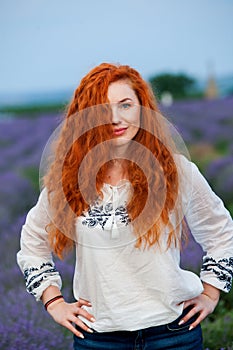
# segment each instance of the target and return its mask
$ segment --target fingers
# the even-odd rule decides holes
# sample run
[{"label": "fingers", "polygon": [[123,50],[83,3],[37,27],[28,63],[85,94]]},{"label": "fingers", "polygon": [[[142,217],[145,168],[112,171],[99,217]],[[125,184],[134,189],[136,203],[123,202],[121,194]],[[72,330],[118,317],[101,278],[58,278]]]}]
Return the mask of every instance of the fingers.
[{"label": "fingers", "polygon": [[185,309],[190,306],[195,304],[195,301],[191,299],[184,302],[183,310],[184,309]]},{"label": "fingers", "polygon": [[191,330],[197,326],[202,321],[214,310],[213,301],[209,298],[202,294],[197,297],[193,299],[188,300],[184,302],[184,311],[190,306],[192,306],[191,310],[184,316],[182,318],[178,325],[180,325],[184,324],[188,321],[193,317],[196,316],[196,319],[191,324],[189,328],[189,330]]},{"label": "fingers", "polygon": [[201,323],[207,315],[207,313],[204,317],[203,313],[204,312],[200,313],[198,317],[195,321],[196,322],[194,322],[190,325],[189,330],[192,330],[193,329]]},{"label": "fingers", "polygon": [[[190,325],[189,330],[190,328],[190,330],[194,328],[194,323],[195,323],[195,326],[197,326],[202,319],[200,319],[200,314],[198,315],[196,314],[200,313],[200,312],[199,308],[194,306],[184,317],[180,320],[179,325],[185,324],[187,322],[193,317],[196,315],[197,315],[197,320],[196,318],[195,322]],[[199,322],[196,321],[200,320],[199,321]]]},{"label": "fingers", "polygon": [[62,325],[65,327],[78,337],[82,338],[83,340],[84,336],[84,335],[73,326],[72,323],[68,322],[70,321],[65,321]]},{"label": "fingers", "polygon": [[93,333],[92,329],[91,329],[77,316],[82,316],[87,319],[91,322],[95,322],[94,316],[90,314],[84,310],[79,307],[77,308],[76,306],[75,310],[73,307],[71,313],[68,315],[66,317],[61,324],[72,332],[77,336],[81,338],[84,338],[84,335],[78,330],[77,330],[73,324],[77,325],[80,328],[86,331],[86,332]]},{"label": "fingers", "polygon": [[[82,321],[80,318],[74,315],[70,320],[71,323],[72,321],[72,323],[77,325],[80,328],[89,333],[93,333],[93,330],[91,329],[83,322]],[[82,333],[78,331],[80,334]],[[77,331],[76,327],[75,330]]]},{"label": "fingers", "polygon": [[[90,322],[94,322],[96,321],[93,315],[89,313],[89,312],[82,308],[83,305],[91,307],[91,303],[88,301],[83,299],[79,299],[79,301],[75,304],[77,305],[77,309],[76,316],[81,316],[90,321]],[[75,324],[79,325],[82,328],[88,331],[91,331],[83,322],[82,325],[80,325],[77,323]]]},{"label": "fingers", "polygon": [[94,316],[87,311],[79,307],[77,309],[76,315],[79,316],[79,315],[85,318],[91,322],[95,322],[95,320]]},{"label": "fingers", "polygon": [[81,307],[85,305],[86,306],[91,307],[92,306],[90,302],[84,299],[82,299],[80,298],[77,302],[78,307]]},{"label": "fingers", "polygon": [[94,316],[84,309],[81,307],[85,305],[89,306],[91,305],[88,301],[82,300],[78,301],[80,302],[71,303],[61,302],[63,303],[58,303],[53,309],[49,310],[50,315],[54,318],[55,321],[68,329],[77,336],[83,338],[84,338],[84,335],[79,331],[81,330],[76,329],[75,326],[76,325],[87,332],[92,333],[93,331],[83,322],[81,318],[77,317],[79,316],[83,316],[82,317],[90,322],[95,322],[95,320]]},{"label": "fingers", "polygon": [[[74,323],[81,328],[87,332],[92,333],[93,333],[92,329],[91,329],[77,316],[81,316],[91,322],[95,322],[96,321],[93,315],[88,312],[81,307],[79,306],[77,308],[77,305],[80,305],[80,304],[85,305],[90,304],[89,302],[85,301],[83,303],[78,302],[74,304],[72,304],[76,307],[72,310],[72,318],[69,320]],[[80,331],[79,333],[81,334]],[[76,331],[77,333],[77,330]]]}]

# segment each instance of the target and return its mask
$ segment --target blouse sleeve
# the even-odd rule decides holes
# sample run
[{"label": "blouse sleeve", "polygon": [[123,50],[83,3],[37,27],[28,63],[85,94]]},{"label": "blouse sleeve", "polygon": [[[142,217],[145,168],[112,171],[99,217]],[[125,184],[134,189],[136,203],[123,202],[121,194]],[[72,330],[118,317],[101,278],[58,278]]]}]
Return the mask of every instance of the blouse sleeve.
[{"label": "blouse sleeve", "polygon": [[29,293],[35,296],[36,300],[39,301],[44,290],[51,285],[56,286],[60,289],[62,285],[61,278],[55,267],[52,257],[50,246],[49,246],[47,233],[45,228],[50,222],[50,220],[47,211],[48,206],[47,193],[45,188],[40,195],[37,203],[29,212],[26,218],[26,221],[22,228],[20,244],[20,250],[17,254],[17,261],[20,268],[24,275],[26,284],[26,288]]},{"label": "blouse sleeve", "polygon": [[231,217],[220,198],[214,193],[204,177],[202,175],[195,164],[191,163],[192,193],[190,197],[189,204],[185,215],[187,222],[192,234],[197,242],[201,245],[206,254],[203,258],[203,262],[200,275],[202,281],[212,285],[221,290],[229,293],[232,284],[233,270],[233,222]]}]

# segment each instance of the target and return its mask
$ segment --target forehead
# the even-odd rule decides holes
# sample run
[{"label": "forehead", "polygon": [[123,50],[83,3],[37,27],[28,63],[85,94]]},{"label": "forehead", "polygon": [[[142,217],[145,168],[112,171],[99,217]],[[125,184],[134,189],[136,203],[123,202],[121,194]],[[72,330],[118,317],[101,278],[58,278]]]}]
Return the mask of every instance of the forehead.
[{"label": "forehead", "polygon": [[121,81],[117,81],[110,84],[108,88],[108,98],[109,102],[114,103],[118,102],[124,99],[128,98],[136,102],[138,102],[138,99],[135,93],[130,84],[130,82],[123,80],[119,80]]}]

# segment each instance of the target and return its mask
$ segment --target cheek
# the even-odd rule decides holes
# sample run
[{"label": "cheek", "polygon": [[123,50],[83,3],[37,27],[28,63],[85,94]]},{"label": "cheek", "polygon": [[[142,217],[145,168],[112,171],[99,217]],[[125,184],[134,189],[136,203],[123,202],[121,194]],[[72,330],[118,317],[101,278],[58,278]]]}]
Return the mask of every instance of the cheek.
[{"label": "cheek", "polygon": [[132,126],[128,129],[127,138],[127,139],[132,140],[136,135],[139,129],[139,125],[140,126],[137,122],[136,124],[136,120],[135,119],[135,123],[131,125]]},{"label": "cheek", "polygon": [[138,128],[140,125],[140,113],[138,112],[134,113],[136,112],[132,113],[129,117],[128,115],[128,122],[133,126]]}]

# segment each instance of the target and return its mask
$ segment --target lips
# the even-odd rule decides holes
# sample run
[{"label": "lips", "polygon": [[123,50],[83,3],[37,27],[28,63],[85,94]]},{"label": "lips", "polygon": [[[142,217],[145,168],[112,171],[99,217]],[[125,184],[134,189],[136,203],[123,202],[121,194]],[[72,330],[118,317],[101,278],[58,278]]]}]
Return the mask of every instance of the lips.
[{"label": "lips", "polygon": [[115,136],[120,136],[124,134],[126,132],[127,128],[127,127],[123,128],[114,129],[114,131],[113,131]]}]

